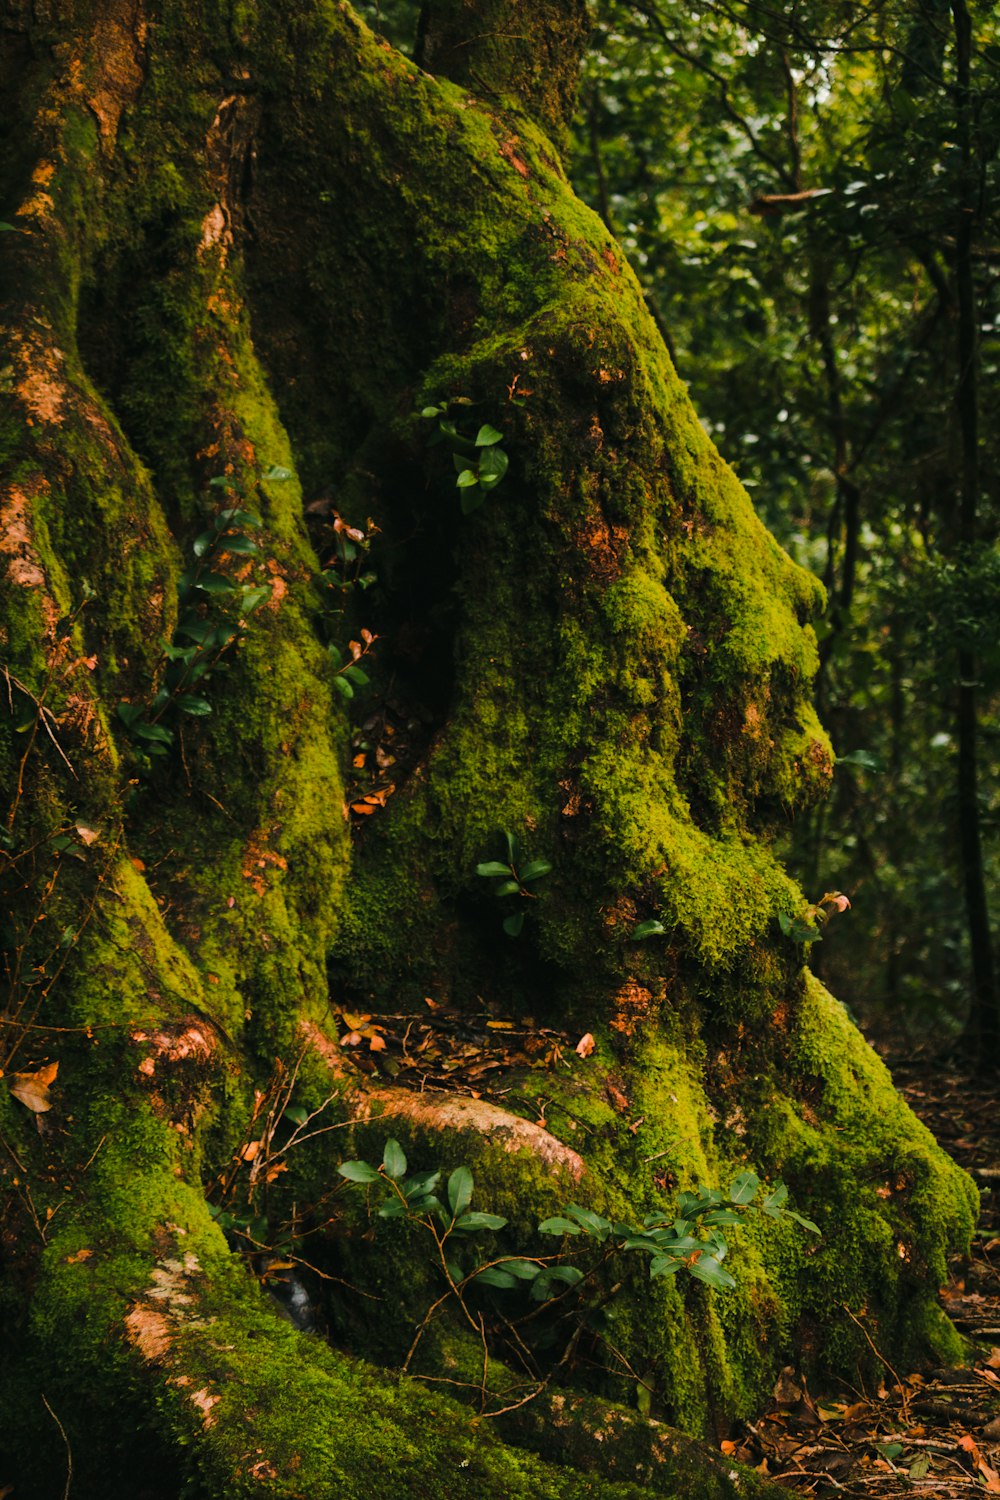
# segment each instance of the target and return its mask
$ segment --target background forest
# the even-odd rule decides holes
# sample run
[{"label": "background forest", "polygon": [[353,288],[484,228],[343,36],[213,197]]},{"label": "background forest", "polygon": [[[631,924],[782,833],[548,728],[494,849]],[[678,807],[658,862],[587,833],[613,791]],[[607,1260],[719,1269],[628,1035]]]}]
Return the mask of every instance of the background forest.
[{"label": "background forest", "polygon": [[[1000,138],[1000,40],[995,12],[958,3],[686,3],[602,0],[580,95],[572,164],[574,187],[601,215],[625,248],[705,427],[752,494],[760,514],[793,557],[822,578],[829,598],[820,633],[819,709],[839,757],[832,797],[788,827],[786,859],[812,900],[831,889],[849,893],[854,910],[811,950],[811,964],[871,1030],[914,1045],[965,1035],[996,1058],[997,1006],[990,905],[999,871],[997,771],[1000,571],[997,480],[1000,233],[996,192]],[[403,1],[360,7],[396,46],[413,53],[417,7]]]}]

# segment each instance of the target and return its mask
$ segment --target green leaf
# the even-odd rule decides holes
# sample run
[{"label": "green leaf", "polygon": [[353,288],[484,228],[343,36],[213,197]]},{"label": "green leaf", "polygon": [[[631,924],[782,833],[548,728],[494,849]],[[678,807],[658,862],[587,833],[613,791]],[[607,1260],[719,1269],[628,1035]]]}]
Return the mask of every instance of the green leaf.
[{"label": "green leaf", "polygon": [[509,466],[509,458],[505,451],[499,448],[493,447],[484,450],[480,459],[478,469],[480,481],[485,485],[492,487],[499,483],[506,473]]},{"label": "green leaf", "polygon": [[452,1213],[456,1218],[465,1213],[471,1203],[474,1183],[471,1171],[465,1166],[458,1166],[449,1176],[447,1187],[448,1202]]},{"label": "green leaf", "polygon": [[843,756],[837,756],[834,763],[838,766],[842,765],[864,769],[878,774],[884,770],[884,764],[878,756],[866,750],[855,750]]},{"label": "green leaf", "polygon": [[788,1197],[788,1187],[782,1182],[778,1182],[770,1194],[765,1197],[761,1206],[764,1212],[773,1217],[779,1217],[783,1205]]},{"label": "green leaf", "polygon": [[196,558],[202,558],[216,542],[216,537],[214,532],[202,532],[195,540],[192,545],[192,550]]},{"label": "green leaf", "polygon": [[912,1461],[909,1467],[908,1474],[911,1479],[920,1479],[926,1477],[931,1467],[931,1459],[929,1454],[925,1452],[916,1456]]},{"label": "green leaf", "polygon": [[407,1168],[407,1159],[398,1141],[390,1137],[386,1142],[384,1150],[383,1165],[386,1175],[393,1180],[398,1180],[404,1178]]},{"label": "green leaf", "polygon": [[264,472],[263,477],[264,481],[277,482],[282,482],[290,480],[294,477],[293,471],[286,467],[279,465],[272,465]]},{"label": "green leaf", "polygon": [[353,664],[344,669],[343,676],[347,678],[353,683],[359,686],[364,686],[369,684],[370,680],[369,676],[363,669]]},{"label": "green leaf", "polygon": [[433,1193],[409,1200],[410,1212],[417,1215],[435,1213],[443,1215],[444,1211],[439,1199]]},{"label": "green leaf", "polygon": [[896,1442],[890,1442],[878,1446],[878,1450],[883,1457],[891,1461],[898,1457],[903,1451],[903,1444]]},{"label": "green leaf", "polygon": [[[142,715],[144,711],[143,705],[123,701],[118,704],[116,713],[126,728],[131,729],[135,723]],[[31,722],[35,722],[33,716]]]},{"label": "green leaf", "polygon": [[353,688],[344,675],[338,675],[334,677],[334,686],[340,694],[350,701],[354,696],[354,692]]},{"label": "green leaf", "polygon": [[520,871],[521,882],[525,883],[539,879],[551,872],[552,864],[542,858],[531,862]]},{"label": "green leaf", "polygon": [[565,1212],[579,1223],[587,1233],[603,1242],[607,1237],[611,1228],[610,1222],[599,1215],[574,1203],[566,1204]]},{"label": "green leaf", "polygon": [[475,446],[479,448],[489,447],[502,441],[503,434],[489,424],[484,424],[480,428],[475,439]]},{"label": "green leaf", "polygon": [[509,860],[511,866],[516,866],[519,855],[519,844],[515,835],[510,830],[504,830],[504,836],[507,844]]},{"label": "green leaf", "polygon": [[198,654],[198,646],[171,646],[165,645],[162,649],[167,661],[192,661]]},{"label": "green leaf", "polygon": [[255,513],[236,507],[222,509],[216,516],[213,523],[217,531],[222,531],[228,528],[238,526],[261,527],[263,523],[261,517]]},{"label": "green leaf", "polygon": [[360,1183],[375,1182],[380,1180],[380,1175],[376,1169],[366,1162],[356,1160],[343,1163],[337,1168],[338,1174],[350,1181]]},{"label": "green leaf", "polygon": [[725,1270],[713,1256],[703,1253],[698,1259],[691,1262],[687,1267],[691,1275],[711,1286],[721,1289],[734,1287],[736,1283],[735,1279]]},{"label": "green leaf", "polygon": [[148,743],[155,743],[169,746],[173,744],[174,737],[172,732],[160,725],[152,725],[139,721],[134,724],[134,732],[137,737]]},{"label": "green leaf", "polygon": [[562,1216],[554,1216],[547,1219],[538,1225],[538,1232],[549,1235],[580,1235],[583,1231],[580,1225]]},{"label": "green leaf", "polygon": [[210,703],[204,698],[189,694],[182,694],[177,698],[176,703],[179,710],[189,715],[201,717],[210,715],[213,711]]},{"label": "green leaf", "polygon": [[408,1199],[432,1193],[439,1183],[441,1176],[441,1171],[433,1169],[416,1174],[401,1184],[403,1193]]},{"label": "green leaf", "polygon": [[215,628],[207,621],[202,619],[196,615],[187,615],[178,622],[176,629],[176,633],[194,641],[200,645],[206,646],[215,635]]},{"label": "green leaf", "polygon": [[221,550],[237,555],[251,556],[259,554],[260,548],[256,542],[241,533],[230,536],[225,534],[220,540],[220,546]]},{"label": "green leaf", "polygon": [[756,1173],[749,1171],[743,1171],[736,1176],[731,1184],[729,1196],[731,1203],[738,1205],[745,1205],[750,1203],[756,1195],[760,1186],[760,1180]]},{"label": "green leaf", "polygon": [[548,1266],[531,1284],[531,1294],[532,1302],[543,1302],[555,1294],[555,1286],[576,1287],[583,1279],[583,1273],[578,1266]]},{"label": "green leaf", "polygon": [[421,410],[420,414],[423,419],[431,420],[437,418],[442,412],[444,408],[440,406],[426,406]]},{"label": "green leaf", "polygon": [[510,867],[497,861],[487,861],[476,865],[476,874],[481,877],[505,877],[510,875]]},{"label": "green leaf", "polygon": [[209,486],[213,488],[229,488],[238,489],[237,481],[231,476],[221,475],[213,477],[209,482]]},{"label": "green leaf", "polygon": [[657,919],[646,919],[635,927],[630,935],[632,941],[639,941],[652,936],[665,935],[666,929],[662,922]]},{"label": "green leaf", "polygon": [[212,596],[230,595],[238,591],[240,586],[222,575],[210,572],[202,575],[195,581],[194,586],[203,592]]},{"label": "green leaf", "polygon": [[462,1231],[497,1230],[504,1227],[508,1222],[506,1218],[485,1212],[469,1212],[462,1215],[456,1219],[455,1228]]},{"label": "green leaf", "polygon": [[510,1289],[517,1286],[517,1277],[498,1267],[488,1267],[474,1274],[473,1279],[476,1283],[502,1289]]},{"label": "green leaf", "polygon": [[463,490],[460,497],[460,504],[463,515],[470,515],[477,511],[484,504],[484,495],[479,487],[475,490],[469,489]]},{"label": "green leaf", "polygon": [[288,1105],[283,1112],[283,1118],[287,1119],[297,1126],[303,1126],[306,1122],[308,1118],[308,1112],[302,1105]]},{"label": "green leaf", "polygon": [[520,935],[524,924],[524,912],[517,912],[504,919],[503,925],[503,929],[508,936],[515,938]]},{"label": "green leaf", "polygon": [[245,615],[251,613],[267,600],[271,598],[272,592],[270,585],[261,585],[250,587],[244,587],[239,605],[241,613]]},{"label": "green leaf", "polygon": [[458,488],[471,488],[479,483],[479,476],[473,470],[466,467],[459,472],[456,483]]},{"label": "green leaf", "polygon": [[511,1259],[503,1261],[503,1269],[519,1279],[527,1281],[534,1280],[543,1269],[541,1265],[537,1262],[525,1259]]},{"label": "green leaf", "polygon": [[651,1278],[662,1276],[674,1275],[684,1267],[685,1263],[683,1257],[668,1255],[661,1255],[652,1259],[650,1263],[649,1273]]},{"label": "green leaf", "polygon": [[497,898],[517,893],[521,888],[517,880],[507,880],[498,886],[493,893]]},{"label": "green leaf", "polygon": [[802,1227],[818,1235],[822,1234],[819,1226],[791,1209],[784,1209],[785,1216],[791,1219]]},{"label": "green leaf", "polygon": [[711,1210],[702,1217],[702,1222],[707,1226],[729,1225],[743,1222],[743,1216],[733,1208],[717,1208]]},{"label": "green leaf", "polygon": [[385,1219],[399,1217],[405,1217],[407,1213],[407,1207],[397,1198],[393,1196],[382,1204],[377,1211],[378,1217]]}]

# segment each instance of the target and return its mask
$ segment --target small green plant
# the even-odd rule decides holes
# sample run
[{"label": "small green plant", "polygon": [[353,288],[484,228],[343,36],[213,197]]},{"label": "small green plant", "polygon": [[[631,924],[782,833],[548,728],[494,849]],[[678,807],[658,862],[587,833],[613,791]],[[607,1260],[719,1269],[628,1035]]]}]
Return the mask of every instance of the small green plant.
[{"label": "small green plant", "polygon": [[277,1274],[292,1265],[303,1266],[322,1278],[325,1274],[302,1256],[303,1243],[309,1235],[323,1232],[330,1221],[329,1201],[336,1193],[327,1193],[318,1203],[293,1202],[288,1216],[277,1213],[275,1194],[287,1169],[288,1155],[316,1136],[347,1127],[345,1122],[326,1123],[323,1116],[338,1096],[333,1092],[311,1110],[293,1101],[304,1056],[303,1050],[290,1070],[279,1058],[269,1081],[255,1092],[253,1108],[230,1162],[208,1189],[210,1215],[248,1262],[256,1263],[265,1256],[264,1277]]},{"label": "small green plant", "polygon": [[488,494],[500,484],[509,467],[509,456],[500,445],[504,434],[490,424],[481,424],[474,436],[460,430],[457,418],[449,414],[453,407],[467,407],[473,405],[469,398],[457,397],[422,408],[421,417],[436,424],[430,443],[445,443],[451,450],[463,514],[468,515],[479,509]]},{"label": "small green plant", "polygon": [[778,917],[779,926],[784,936],[807,947],[822,940],[822,930],[835,912],[842,913],[850,908],[851,903],[847,897],[839,892],[827,892],[817,903],[809,904],[802,914],[780,913]]},{"label": "small green plant", "polygon": [[[534,1328],[538,1354],[552,1361],[555,1347],[566,1339],[564,1352],[518,1405],[534,1398],[569,1358],[584,1328],[598,1329],[606,1302],[621,1289],[618,1275],[610,1292],[602,1292],[596,1279],[603,1266],[623,1252],[648,1254],[650,1278],[684,1273],[723,1291],[737,1284],[722,1264],[729,1250],[724,1231],[758,1209],[772,1219],[789,1218],[816,1234],[818,1227],[788,1207],[788,1189],[780,1181],[765,1192],[758,1176],[748,1169],[737,1174],[727,1191],[703,1186],[679,1194],[675,1208],[646,1215],[641,1225],[614,1222],[574,1202],[538,1226],[539,1234],[573,1240],[582,1236],[601,1251],[596,1261],[591,1253],[580,1267],[570,1257],[580,1258],[577,1247],[551,1255],[502,1255],[484,1260],[474,1253],[473,1240],[480,1231],[501,1231],[509,1222],[501,1216],[472,1210],[474,1178],[465,1165],[453,1169],[441,1194],[442,1170],[434,1168],[410,1174],[408,1160],[397,1140],[388,1139],[379,1165],[360,1160],[345,1161],[337,1170],[344,1180],[378,1190],[377,1218],[403,1220],[427,1234],[433,1245],[433,1260],[446,1285],[418,1323],[402,1369],[407,1374],[423,1334],[441,1308],[453,1303],[481,1342],[484,1352],[483,1381],[479,1389],[484,1410],[490,1336],[502,1341],[513,1333],[518,1350],[534,1364],[534,1355],[525,1341]],[[467,1297],[476,1287],[506,1294],[518,1292],[539,1306],[518,1314],[506,1295],[497,1319],[490,1321]],[[556,1323],[537,1323],[549,1303]]]},{"label": "small green plant", "polygon": [[371,652],[378,637],[366,628],[360,631],[361,640],[350,640],[346,650],[331,642],[327,649],[332,662],[337,669],[334,676],[334,688],[348,701],[354,697],[355,688],[367,685],[371,679],[359,663]]},{"label": "small green plant", "polygon": [[366,628],[359,631],[360,639],[350,639],[346,648],[342,645],[345,615],[353,592],[366,590],[377,582],[377,575],[366,566],[372,540],[380,531],[373,519],[369,517],[365,529],[348,524],[338,512],[333,511],[330,526],[332,537],[331,554],[316,581],[321,591],[322,607],[322,630],[328,654],[335,669],[333,681],[335,690],[346,700],[352,699],[357,688],[367,686],[371,679],[360,663],[371,651],[378,636]]},{"label": "small green plant", "polygon": [[[516,896],[521,902],[538,898],[532,887],[551,872],[552,865],[544,859],[523,860],[523,851],[515,835],[505,830],[504,834],[508,857],[507,862],[488,861],[477,864],[476,873],[478,877],[497,880],[492,893],[499,899]],[[519,936],[523,928],[526,910],[522,906],[504,918],[503,929],[511,937]]]},{"label": "small green plant", "polygon": [[817,1234],[819,1227],[787,1207],[788,1189],[780,1180],[757,1205],[762,1186],[756,1173],[744,1170],[735,1177],[728,1191],[703,1186],[679,1193],[675,1212],[658,1212],[644,1217],[641,1227],[611,1221],[574,1203],[567,1206],[565,1213],[540,1223],[539,1232],[550,1235],[588,1235],[602,1245],[613,1239],[617,1250],[646,1252],[650,1257],[650,1277],[669,1276],[683,1271],[718,1289],[735,1286],[735,1280],[721,1265],[729,1250],[723,1229],[743,1221],[750,1209],[757,1206],[770,1218],[787,1217]]},{"label": "small green plant", "polygon": [[631,941],[641,941],[656,936],[666,935],[667,929],[659,919],[651,918],[638,923],[629,935]]},{"label": "small green plant", "polygon": [[[212,674],[228,669],[225,658],[246,631],[248,619],[271,595],[271,585],[239,582],[220,570],[226,558],[254,558],[260,554],[259,544],[247,533],[263,525],[259,516],[241,506],[226,505],[215,514],[209,527],[196,537],[192,545],[193,561],[178,580],[178,619],[172,640],[163,644],[163,668],[160,686],[149,704],[122,701],[116,711],[132,742],[150,759],[168,756],[176,738],[175,725],[179,716],[206,717],[213,709],[204,691]],[[242,488],[228,476],[217,476],[209,486],[233,491],[242,499]],[[263,478],[278,482],[290,478],[292,472],[274,465]]]},{"label": "small green plant", "polygon": [[528,1258],[507,1255],[476,1263],[466,1270],[461,1261],[468,1258],[470,1237],[482,1231],[498,1231],[508,1223],[504,1217],[471,1209],[475,1181],[467,1166],[456,1167],[447,1178],[443,1203],[437,1192],[444,1174],[437,1168],[408,1175],[408,1161],[398,1141],[387,1139],[382,1161],[377,1167],[360,1159],[342,1163],[337,1172],[349,1182],[388,1189],[376,1212],[381,1219],[404,1219],[426,1233],[433,1242],[433,1255],[447,1288],[430,1307],[418,1327],[402,1369],[406,1374],[425,1330],[439,1309],[450,1300],[456,1301],[465,1318],[479,1335],[480,1326],[466,1305],[465,1294],[472,1284],[508,1290],[530,1282],[532,1295],[537,1301],[551,1295],[557,1284],[574,1285],[584,1276],[577,1268],[556,1264],[562,1257]]}]

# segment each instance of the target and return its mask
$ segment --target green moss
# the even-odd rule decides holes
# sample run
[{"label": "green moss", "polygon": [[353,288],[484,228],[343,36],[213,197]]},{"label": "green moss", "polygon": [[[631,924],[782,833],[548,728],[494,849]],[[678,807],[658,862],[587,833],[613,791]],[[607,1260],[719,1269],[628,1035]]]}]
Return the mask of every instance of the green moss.
[{"label": "green moss", "polygon": [[[349,1146],[374,1155],[391,1129],[416,1161],[473,1166],[478,1201],[510,1220],[496,1245],[531,1253],[538,1221],[572,1194],[623,1221],[666,1206],[687,1182],[725,1183],[742,1166],[787,1178],[796,1206],[822,1223],[822,1239],[764,1218],[732,1236],[733,1294],[649,1279],[641,1256],[601,1272],[611,1334],[651,1389],[655,1411],[698,1433],[759,1408],[784,1362],[842,1375],[874,1357],[852,1313],[891,1359],[956,1352],[929,1294],[971,1229],[972,1191],[894,1094],[888,1075],[778,935],[776,918],[802,902],[770,848],[776,823],[823,790],[831,757],[809,701],[820,587],[782,555],[704,434],[646,314],[640,290],[604,227],[571,196],[548,141],[519,109],[509,116],[407,65],[338,5],[206,7],[175,0],[151,28],[147,78],[107,155],[88,112],[53,95],[38,147],[53,150],[52,243],[32,307],[60,347],[61,421],[1,438],[18,484],[40,483],[31,519],[47,590],[14,590],[3,645],[42,682],[48,626],[75,605],[83,577],[97,590],[72,644],[96,656],[93,740],[72,747],[80,782],[34,762],[27,799],[32,829],[74,822],[81,804],[114,858],[42,1023],[95,1029],[57,1034],[68,1118],[40,1204],[57,1209],[29,1299],[7,1296],[0,1310],[24,1360],[0,1379],[25,1474],[48,1462],[36,1387],[67,1415],[80,1472],[110,1495],[140,1455],[168,1453],[168,1484],[192,1494],[337,1494],[385,1493],[628,1498],[675,1492],[674,1472],[621,1483],[513,1451],[457,1406],[292,1332],[260,1297],[209,1220],[200,1179],[232,1164],[256,1086],[299,1052],[301,1016],[326,1017],[325,957],[333,944],[337,1004],[360,997],[397,1014],[409,998],[479,999],[598,1036],[593,1057],[511,1078],[505,1100],[580,1152],[588,1170],[577,1186],[488,1137],[373,1120]],[[376,510],[386,543],[379,669],[402,708],[427,724],[427,748],[349,851],[339,761],[346,733],[317,636],[303,498]],[[134,768],[113,735],[116,702],[150,700],[174,624],[177,577],[218,498],[207,480],[224,472],[260,507],[262,556],[245,566],[274,589],[211,687],[211,716],[187,726],[175,760],[132,789],[120,844],[117,799]],[[437,1281],[410,1234],[392,1227],[373,1247],[356,1197],[326,1251],[383,1298],[366,1322],[334,1306],[337,1329],[397,1365]],[[449,456],[411,413],[449,394],[501,429],[510,474],[476,515],[461,518]],[[243,58],[261,108],[251,201],[238,203],[218,156],[219,56]],[[504,827],[552,865],[515,943],[474,865],[498,853]],[[273,1213],[319,1196],[350,1144],[340,1131],[319,1138],[272,1194]],[[121,1335],[130,1309],[169,1307],[172,1343],[142,1362]],[[169,1063],[149,1037],[196,1015],[210,1040],[207,1059]],[[203,233],[219,198],[254,221],[252,250]],[[634,1399],[633,1385],[613,1366],[572,1375],[599,1401]],[[99,868],[94,855],[65,898],[86,911]],[[301,1097],[318,1104],[325,1084],[315,1058],[301,1074]],[[636,923],[655,914],[668,930],[645,945],[629,940]],[[434,675],[449,677],[449,700],[419,716]],[[406,627],[427,625],[434,645],[406,655]],[[192,1301],[159,1299],[165,1271]],[[257,483],[272,462],[302,479]],[[444,1363],[455,1330],[443,1322],[434,1350]],[[5,726],[0,747],[9,768],[18,746]]]}]

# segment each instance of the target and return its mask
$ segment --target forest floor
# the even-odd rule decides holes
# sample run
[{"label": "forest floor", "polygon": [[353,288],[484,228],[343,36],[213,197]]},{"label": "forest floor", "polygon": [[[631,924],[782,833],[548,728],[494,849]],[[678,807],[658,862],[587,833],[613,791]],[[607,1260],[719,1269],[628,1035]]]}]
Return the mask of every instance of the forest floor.
[{"label": "forest floor", "polygon": [[819,1394],[807,1390],[791,1368],[779,1379],[769,1411],[737,1437],[723,1444],[723,1450],[777,1480],[794,1494],[850,1500],[894,1500],[919,1496],[923,1500],[956,1500],[980,1493],[1000,1495],[1000,1100],[997,1087],[929,1058],[891,1063],[899,1090],[953,1158],[974,1176],[982,1195],[982,1212],[971,1256],[953,1260],[948,1285],[940,1290],[942,1305],[969,1343],[968,1362],[963,1368],[904,1372],[886,1368],[878,1389],[844,1388]]}]

